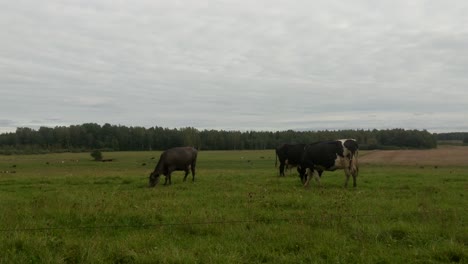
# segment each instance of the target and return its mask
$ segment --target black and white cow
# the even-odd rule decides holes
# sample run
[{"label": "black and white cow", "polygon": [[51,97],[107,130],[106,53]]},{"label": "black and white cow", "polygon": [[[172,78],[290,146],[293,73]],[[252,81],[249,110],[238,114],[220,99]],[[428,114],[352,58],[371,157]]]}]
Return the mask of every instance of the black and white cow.
[{"label": "black and white cow", "polygon": [[314,175],[316,180],[320,183],[320,179],[316,175],[321,176],[323,171],[333,171],[337,169],[344,169],[346,177],[346,180],[344,186],[347,187],[350,175],[353,177],[353,186],[357,187],[356,180],[358,173],[358,145],[355,139],[342,139],[340,140],[320,142],[309,144],[305,146],[299,170],[302,183],[306,188],[308,185],[310,180]]},{"label": "black and white cow", "polygon": [[289,168],[297,166],[301,163],[302,157],[304,150],[305,144],[282,144],[282,145],[276,148],[276,160],[275,165],[276,167],[279,159],[280,164],[279,169],[280,176],[285,176],[284,172],[285,168]]}]

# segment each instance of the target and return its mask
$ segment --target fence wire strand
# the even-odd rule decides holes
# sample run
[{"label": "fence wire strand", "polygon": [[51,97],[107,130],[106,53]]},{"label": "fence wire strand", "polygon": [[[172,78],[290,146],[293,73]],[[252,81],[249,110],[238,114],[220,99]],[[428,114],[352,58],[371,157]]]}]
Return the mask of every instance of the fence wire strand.
[{"label": "fence wire strand", "polygon": [[156,223],[136,225],[106,225],[84,226],[72,226],[42,227],[20,228],[12,228],[0,229],[0,232],[4,233],[9,232],[27,232],[42,231],[65,230],[89,230],[116,229],[141,229],[156,228],[176,226],[205,225],[233,225],[237,224],[260,223],[283,222],[317,221],[322,222],[335,220],[340,221],[344,218],[352,218],[375,217],[378,215],[374,214],[362,214],[354,215],[348,214],[346,215],[329,215],[310,217],[288,218],[257,219],[232,220],[220,221],[191,222],[163,223]]},{"label": "fence wire strand", "polygon": [[[326,214],[322,215],[305,217],[300,217],[261,219],[222,220],[187,222],[180,222],[166,223],[162,222],[136,225],[121,225],[117,224],[113,225],[100,225],[78,226],[67,226],[45,227],[33,227],[27,228],[21,227],[0,229],[0,233],[15,232],[25,232],[63,230],[91,230],[116,229],[143,229],[169,227],[173,226],[218,225],[229,225],[255,223],[289,222],[294,222],[302,224],[305,224],[304,221],[318,222],[324,223],[325,222],[336,221],[340,222],[344,219],[354,219],[378,217],[387,217],[394,218],[399,216],[380,214]],[[466,224],[462,218],[468,213],[467,209],[455,212],[450,210],[446,211],[442,210],[438,211],[426,211],[418,212],[423,216],[446,216],[447,214],[454,213],[459,217],[462,222],[462,226]]]}]

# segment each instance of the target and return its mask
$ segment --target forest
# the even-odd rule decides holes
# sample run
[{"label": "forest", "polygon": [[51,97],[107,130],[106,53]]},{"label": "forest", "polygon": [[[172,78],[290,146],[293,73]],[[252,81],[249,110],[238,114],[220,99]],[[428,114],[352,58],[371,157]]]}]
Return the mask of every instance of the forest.
[{"label": "forest", "polygon": [[307,143],[344,138],[355,138],[359,143],[361,149],[425,149],[437,147],[438,137],[449,138],[464,138],[468,133],[462,133],[456,137],[449,134],[433,134],[425,130],[390,129],[382,130],[340,130],[308,131],[246,131],[200,130],[192,127],[178,128],[165,128],[156,126],[148,128],[106,124],[102,125],[94,123],[87,123],[79,125],[48,127],[41,127],[37,130],[25,127],[17,128],[15,132],[0,134],[0,154],[17,154],[63,152],[82,152],[97,149],[107,151],[129,151],[162,150],[177,146],[194,146],[201,150],[248,150],[273,149],[284,143]]}]

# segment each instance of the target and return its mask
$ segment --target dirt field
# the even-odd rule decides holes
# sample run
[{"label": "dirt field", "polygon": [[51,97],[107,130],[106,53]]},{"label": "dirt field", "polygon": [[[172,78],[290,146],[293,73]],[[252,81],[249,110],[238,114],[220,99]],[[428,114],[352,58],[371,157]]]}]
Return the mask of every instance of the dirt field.
[{"label": "dirt field", "polygon": [[359,159],[359,163],[364,164],[388,164],[405,165],[428,166],[468,166],[468,147],[458,146],[440,146],[436,149],[424,150],[387,150],[385,151],[381,150],[365,152],[360,155]]}]

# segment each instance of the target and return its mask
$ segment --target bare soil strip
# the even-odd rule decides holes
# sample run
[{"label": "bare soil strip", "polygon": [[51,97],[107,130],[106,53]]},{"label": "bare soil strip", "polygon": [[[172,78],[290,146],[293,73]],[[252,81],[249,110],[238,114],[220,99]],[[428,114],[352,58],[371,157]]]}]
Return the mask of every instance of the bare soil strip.
[{"label": "bare soil strip", "polygon": [[468,166],[468,147],[462,146],[440,146],[436,149],[424,150],[380,150],[363,153],[359,158],[359,163],[364,164],[409,165],[424,166]]}]

